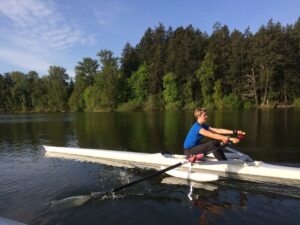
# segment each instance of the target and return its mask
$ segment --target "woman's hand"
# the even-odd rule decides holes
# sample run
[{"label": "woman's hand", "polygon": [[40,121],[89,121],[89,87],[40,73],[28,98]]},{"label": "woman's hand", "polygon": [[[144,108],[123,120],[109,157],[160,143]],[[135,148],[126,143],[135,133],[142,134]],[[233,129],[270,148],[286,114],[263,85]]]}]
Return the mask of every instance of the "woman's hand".
[{"label": "woman's hand", "polygon": [[239,143],[240,139],[231,137],[230,139],[229,137],[229,141],[235,144],[238,143]]},{"label": "woman's hand", "polygon": [[245,135],[246,133],[244,131],[238,130],[237,129],[237,134]]}]

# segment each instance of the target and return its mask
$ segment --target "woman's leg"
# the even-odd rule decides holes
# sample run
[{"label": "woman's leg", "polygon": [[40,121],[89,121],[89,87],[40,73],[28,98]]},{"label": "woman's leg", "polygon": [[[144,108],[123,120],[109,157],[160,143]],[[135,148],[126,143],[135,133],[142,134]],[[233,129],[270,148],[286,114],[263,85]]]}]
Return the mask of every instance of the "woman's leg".
[{"label": "woman's leg", "polygon": [[184,152],[187,157],[191,156],[192,155],[196,155],[200,153],[202,153],[205,155],[210,154],[208,153],[212,152],[215,158],[219,160],[227,160],[227,159],[224,153],[221,149],[222,147],[218,141],[212,140],[194,147],[190,149],[185,149]]},{"label": "woman's leg", "polygon": [[227,159],[223,151],[222,152],[222,147],[224,146],[221,146],[211,152],[213,153],[213,154],[215,158],[219,160],[219,161],[222,160],[227,160]]}]

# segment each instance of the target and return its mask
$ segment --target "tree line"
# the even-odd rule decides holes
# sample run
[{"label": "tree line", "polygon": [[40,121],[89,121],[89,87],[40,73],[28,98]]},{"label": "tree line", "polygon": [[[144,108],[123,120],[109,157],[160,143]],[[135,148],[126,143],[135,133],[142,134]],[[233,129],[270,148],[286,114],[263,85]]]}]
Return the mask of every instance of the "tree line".
[{"label": "tree line", "polygon": [[181,110],[192,109],[197,106],[203,106],[208,108],[227,109],[273,107],[284,104],[289,105],[300,106],[300,17],[294,24],[284,26],[271,20],[266,25],[262,25],[256,33],[252,33],[249,28],[242,32],[234,29],[231,33],[227,26],[215,23],[211,36],[190,25],[186,27],[166,28],[162,23],[154,28],[148,28],[137,45],[132,47],[128,42],[124,47],[120,57],[115,57],[110,50],[102,50],[98,52],[96,59],[85,57],[75,67],[75,80],[69,78],[65,68],[58,66],[50,66],[47,75],[39,76],[37,72],[31,71],[26,74],[16,71],[0,74],[0,112],[30,112],[105,111],[164,110]]}]

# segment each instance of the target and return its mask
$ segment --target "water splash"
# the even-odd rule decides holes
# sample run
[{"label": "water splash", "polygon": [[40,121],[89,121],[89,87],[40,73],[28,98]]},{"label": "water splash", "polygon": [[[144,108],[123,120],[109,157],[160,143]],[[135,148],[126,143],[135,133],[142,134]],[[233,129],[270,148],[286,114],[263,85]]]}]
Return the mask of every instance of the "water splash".
[{"label": "water splash", "polygon": [[130,174],[126,173],[128,172],[124,170],[121,170],[120,173],[120,178],[119,178],[122,184],[125,184],[130,182],[131,180],[132,175],[131,177]]}]

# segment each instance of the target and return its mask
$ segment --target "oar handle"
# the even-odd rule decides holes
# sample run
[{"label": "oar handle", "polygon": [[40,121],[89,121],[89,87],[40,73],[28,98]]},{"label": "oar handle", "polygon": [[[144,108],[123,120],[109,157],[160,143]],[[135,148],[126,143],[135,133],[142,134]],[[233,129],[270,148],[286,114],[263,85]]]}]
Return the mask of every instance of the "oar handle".
[{"label": "oar handle", "polygon": [[239,139],[243,139],[244,138],[246,133],[241,131],[235,130],[233,130],[233,137],[235,137]]},{"label": "oar handle", "polygon": [[243,134],[237,134],[237,138],[240,139],[246,138],[245,137],[245,135]]},{"label": "oar handle", "polygon": [[[241,134],[240,132],[239,134],[235,132],[233,134],[233,138],[236,138],[240,140],[244,138],[245,138],[245,133]],[[222,146],[234,143],[228,139],[231,137],[229,135],[228,138],[226,141],[221,141],[220,144]]]}]

